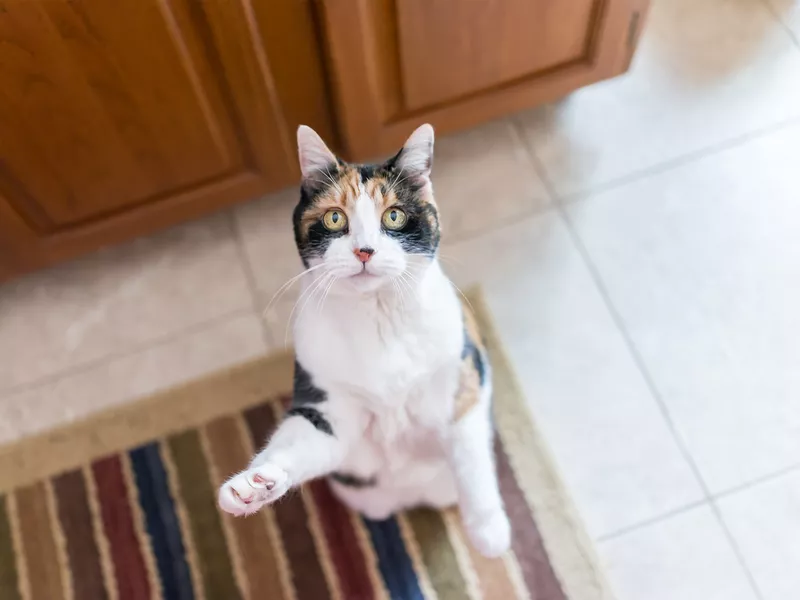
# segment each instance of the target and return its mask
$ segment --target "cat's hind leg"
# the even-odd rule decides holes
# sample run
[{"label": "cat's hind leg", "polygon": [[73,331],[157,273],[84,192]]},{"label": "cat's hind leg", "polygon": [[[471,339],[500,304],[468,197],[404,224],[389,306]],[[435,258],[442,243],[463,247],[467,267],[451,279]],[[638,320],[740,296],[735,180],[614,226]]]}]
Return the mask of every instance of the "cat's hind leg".
[{"label": "cat's hind leg", "polygon": [[494,557],[501,555],[510,547],[511,531],[500,494],[495,465],[493,449],[493,431],[491,417],[491,385],[487,377],[481,389],[479,402],[452,424],[447,443],[449,456],[458,489],[460,512],[467,532],[473,545],[485,556]]}]

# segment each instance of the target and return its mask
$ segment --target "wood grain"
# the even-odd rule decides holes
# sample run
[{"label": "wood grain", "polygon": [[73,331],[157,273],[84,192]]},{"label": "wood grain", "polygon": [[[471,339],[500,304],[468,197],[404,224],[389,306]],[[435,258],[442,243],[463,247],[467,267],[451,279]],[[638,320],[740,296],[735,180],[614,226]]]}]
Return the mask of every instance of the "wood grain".
[{"label": "wood grain", "polygon": [[272,3],[255,0],[61,0],[0,0],[0,253],[0,279],[75,256],[110,243],[116,243],[285,186],[298,177],[293,138],[298,123],[309,123],[334,141],[312,0]]},{"label": "wood grain", "polygon": [[587,36],[592,24],[592,12],[596,0],[539,0],[531,2],[508,2],[501,0],[475,0],[455,3],[447,0],[404,0],[396,5],[399,34],[399,51],[403,72],[405,107],[409,110],[416,110],[490,88],[583,58],[585,53]]},{"label": "wood grain", "polygon": [[253,0],[0,0],[0,280],[166,227],[263,194],[298,180],[294,136],[298,123],[310,124],[337,150],[352,160],[370,160],[397,149],[415,126],[431,121],[440,133],[461,129],[560,97],[584,85],[619,74],[627,69],[643,25],[649,0],[297,0],[275,2]]},{"label": "wood grain", "polygon": [[[442,0],[322,0],[323,18],[328,41],[327,47],[342,142],[348,158],[359,161],[394,151],[414,127],[429,121],[442,133],[464,128],[564,96],[575,89],[625,72],[633,52],[628,27],[635,13],[641,30],[647,0],[532,0],[520,1],[472,0],[463,3]],[[394,25],[381,21],[395,19]]]}]

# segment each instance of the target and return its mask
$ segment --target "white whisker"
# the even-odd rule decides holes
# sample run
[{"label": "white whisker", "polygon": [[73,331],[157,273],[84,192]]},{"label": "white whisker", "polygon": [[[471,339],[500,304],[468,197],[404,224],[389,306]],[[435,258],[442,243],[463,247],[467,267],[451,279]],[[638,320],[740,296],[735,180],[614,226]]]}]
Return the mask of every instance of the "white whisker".
[{"label": "white whisker", "polygon": [[404,297],[401,290],[400,285],[394,277],[391,282],[394,292],[400,303],[402,311],[405,311],[406,306]]},{"label": "white whisker", "polygon": [[321,284],[321,282],[326,281],[326,277],[327,273],[324,273],[306,288],[300,295],[294,304],[288,319],[285,332],[284,347],[288,348],[288,338],[289,328],[292,323],[292,318],[297,307],[304,297],[310,297],[309,294],[313,295],[313,293]]},{"label": "white whisker", "polygon": [[475,310],[471,303],[469,299],[456,284],[451,281],[450,280],[451,285],[455,288],[464,299],[472,312],[473,312],[474,314]]},{"label": "white whisker", "polygon": [[331,275],[331,279],[324,291],[321,298],[318,302],[317,310],[319,314],[320,313],[329,294],[333,286],[339,278],[334,275]]},{"label": "white whisker", "polygon": [[272,305],[282,293],[285,293],[291,285],[300,279],[301,277],[325,266],[324,263],[310,268],[303,271],[297,275],[294,276],[284,283],[273,295],[265,309],[262,312],[262,318],[265,318]]},{"label": "white whisker", "polygon": [[[414,290],[407,279],[407,275],[405,271],[400,273],[399,278],[398,286],[403,290],[403,297],[405,301],[405,290],[407,290],[412,300],[414,296]],[[405,303],[404,301],[404,307]]]},{"label": "white whisker", "polygon": [[343,192],[338,182],[334,180],[328,171],[322,171],[321,170],[322,174],[326,176],[328,180],[334,188],[340,195],[344,193]]}]

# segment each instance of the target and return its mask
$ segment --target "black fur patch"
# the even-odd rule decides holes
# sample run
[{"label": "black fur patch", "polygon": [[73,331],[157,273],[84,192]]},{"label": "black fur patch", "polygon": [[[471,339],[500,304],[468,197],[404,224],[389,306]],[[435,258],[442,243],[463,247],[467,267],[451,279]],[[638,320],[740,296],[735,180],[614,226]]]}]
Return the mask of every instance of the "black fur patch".
[{"label": "black fur patch", "polygon": [[361,182],[366,183],[370,179],[374,177],[380,166],[371,164],[367,164],[365,165],[359,165],[357,166],[359,173]]},{"label": "black fur patch", "polygon": [[323,256],[332,240],[347,233],[347,228],[337,232],[328,231],[321,222],[314,224],[309,230],[307,236],[303,237],[301,230],[301,222],[303,214],[313,206],[318,196],[324,193],[331,186],[331,182],[338,180],[337,164],[331,163],[327,168],[316,172],[310,177],[303,180],[300,192],[300,199],[293,212],[293,224],[295,240],[298,251],[305,267],[308,268],[310,259]]},{"label": "black fur patch", "polygon": [[317,404],[327,400],[327,393],[323,390],[314,385],[313,381],[310,375],[297,360],[295,360],[294,385],[292,405],[299,406],[309,404]]},{"label": "black fur patch", "polygon": [[465,328],[464,333],[464,346],[462,350],[462,359],[464,359],[471,356],[475,368],[478,374],[480,385],[483,386],[485,382],[486,372],[483,356],[479,348],[473,343]]},{"label": "black fur patch", "polygon": [[289,418],[295,416],[303,417],[313,425],[317,430],[330,435],[334,435],[333,429],[330,423],[319,410],[310,406],[292,406],[285,414],[285,418]]},{"label": "black fur patch", "polygon": [[440,238],[438,213],[432,204],[410,200],[398,202],[397,206],[403,209],[408,217],[404,228],[398,231],[385,230],[387,235],[398,240],[404,251],[410,254],[421,254],[433,257],[438,247]]},{"label": "black fur patch", "polygon": [[377,478],[373,476],[367,479],[352,474],[340,472],[335,472],[330,475],[330,478],[340,484],[348,487],[359,488],[373,487],[377,485]]},{"label": "black fur patch", "polygon": [[382,164],[351,165],[341,161],[315,173],[302,182],[300,200],[293,213],[294,234],[297,248],[304,265],[308,268],[312,259],[322,257],[333,240],[348,233],[348,228],[335,232],[328,231],[320,221],[309,227],[307,232],[301,231],[302,217],[315,203],[320,196],[325,193],[348,172],[356,171],[361,182],[365,183],[374,178],[381,178],[387,182],[381,185],[381,194],[386,195],[393,190],[397,200],[394,205],[406,212],[407,220],[402,230],[397,231],[383,230],[386,235],[397,240],[406,253],[434,256],[438,248],[440,238],[438,213],[434,205],[422,196],[427,181],[403,171],[396,165],[401,152]]},{"label": "black fur patch", "polygon": [[403,229],[396,231],[385,231],[386,234],[398,240],[405,252],[415,254],[434,255],[438,247],[440,239],[440,233],[438,213],[434,205],[428,202],[421,197],[426,181],[418,177],[410,176],[396,166],[401,154],[402,150],[382,165],[379,173],[386,178],[397,199],[396,206],[402,209],[407,215],[407,221]]}]

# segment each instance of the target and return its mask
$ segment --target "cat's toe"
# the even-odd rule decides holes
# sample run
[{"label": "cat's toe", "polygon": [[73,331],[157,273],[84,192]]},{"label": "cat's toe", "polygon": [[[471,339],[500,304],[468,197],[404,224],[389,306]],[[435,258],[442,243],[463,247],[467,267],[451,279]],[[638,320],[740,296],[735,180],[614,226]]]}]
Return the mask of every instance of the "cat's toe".
[{"label": "cat's toe", "polygon": [[248,483],[255,489],[263,491],[272,494],[285,491],[285,487],[288,481],[288,474],[281,468],[268,463],[250,469],[246,472]]},{"label": "cat's toe", "polygon": [[218,495],[218,505],[224,511],[235,516],[239,516],[248,514],[250,507],[256,499],[255,492],[252,488],[248,489],[249,485],[245,486],[246,482],[241,480],[241,476],[237,475],[220,487]]},{"label": "cat's toe", "polygon": [[510,548],[511,540],[511,528],[507,516],[502,512],[498,511],[484,518],[468,523],[466,528],[472,543],[481,554],[489,558],[499,557]]},{"label": "cat's toe", "polygon": [[224,511],[235,516],[241,516],[255,513],[264,506],[276,500],[284,494],[288,488],[288,475],[284,470],[272,465],[266,464],[246,470],[234,476],[221,486],[218,496],[218,505]]}]

